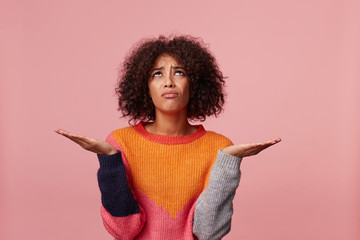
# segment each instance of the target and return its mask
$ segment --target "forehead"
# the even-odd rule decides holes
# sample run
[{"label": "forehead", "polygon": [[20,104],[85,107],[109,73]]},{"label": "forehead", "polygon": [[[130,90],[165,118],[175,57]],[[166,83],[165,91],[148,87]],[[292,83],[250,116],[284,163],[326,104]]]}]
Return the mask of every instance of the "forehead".
[{"label": "forehead", "polygon": [[168,65],[177,66],[181,66],[183,65],[179,63],[176,58],[175,58],[170,55],[165,53],[165,54],[160,55],[156,60],[154,66],[155,67],[163,66]]}]

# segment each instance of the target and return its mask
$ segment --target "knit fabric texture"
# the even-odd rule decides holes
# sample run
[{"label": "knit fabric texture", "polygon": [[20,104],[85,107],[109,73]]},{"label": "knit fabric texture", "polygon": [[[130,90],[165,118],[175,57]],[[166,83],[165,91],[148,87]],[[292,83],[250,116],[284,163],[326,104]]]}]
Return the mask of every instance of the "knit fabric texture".
[{"label": "knit fabric texture", "polygon": [[[118,149],[119,153],[109,156],[99,155],[100,167],[98,174],[99,187],[102,195],[102,202],[101,213],[105,228],[117,239],[154,239],[158,240],[177,239],[219,239],[230,230],[230,224],[232,213],[232,202],[240,177],[239,167],[241,159],[224,154],[221,149],[233,144],[230,140],[223,136],[211,131],[206,131],[202,125],[195,125],[198,129],[194,134],[185,136],[169,136],[153,134],[146,132],[143,121],[135,126],[127,127],[113,131],[106,140]],[[216,220],[214,214],[225,218]],[[212,171],[215,162],[218,167]],[[219,229],[214,234],[214,228]]]}]

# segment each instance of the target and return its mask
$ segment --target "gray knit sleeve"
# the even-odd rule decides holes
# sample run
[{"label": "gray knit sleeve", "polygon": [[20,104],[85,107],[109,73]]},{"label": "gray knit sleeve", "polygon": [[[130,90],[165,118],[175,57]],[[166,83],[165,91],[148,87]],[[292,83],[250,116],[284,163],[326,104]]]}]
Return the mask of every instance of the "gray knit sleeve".
[{"label": "gray knit sleeve", "polygon": [[217,240],[222,238],[230,231],[231,225],[231,219],[233,212],[233,206],[232,202],[235,195],[235,192],[239,184],[241,173],[239,168],[242,158],[241,158],[226,154],[222,150],[218,150],[218,153],[216,161],[211,171],[207,188],[202,192],[196,202],[193,223],[193,234],[200,240]]}]

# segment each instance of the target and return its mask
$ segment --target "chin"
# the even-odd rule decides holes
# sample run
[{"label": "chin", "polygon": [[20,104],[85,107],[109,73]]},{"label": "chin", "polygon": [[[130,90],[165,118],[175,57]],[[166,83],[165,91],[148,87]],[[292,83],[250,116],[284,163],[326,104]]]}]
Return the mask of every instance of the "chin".
[{"label": "chin", "polygon": [[159,107],[160,112],[168,114],[176,114],[180,113],[186,109],[186,106],[181,106],[183,107],[172,107],[162,108],[160,109]]}]

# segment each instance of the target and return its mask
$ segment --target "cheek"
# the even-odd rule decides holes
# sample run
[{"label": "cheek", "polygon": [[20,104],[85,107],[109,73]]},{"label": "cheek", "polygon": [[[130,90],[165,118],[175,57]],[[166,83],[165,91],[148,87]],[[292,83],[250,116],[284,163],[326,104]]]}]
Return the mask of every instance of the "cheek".
[{"label": "cheek", "polygon": [[156,87],[152,85],[151,87],[149,84],[149,91],[148,91],[150,99],[152,100],[153,104],[157,104],[160,100],[161,102],[160,96],[159,98],[159,94]]},{"label": "cheek", "polygon": [[148,93],[151,99],[153,98],[154,95],[155,97],[155,91],[154,84],[149,82],[148,85]]}]

